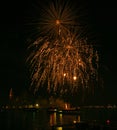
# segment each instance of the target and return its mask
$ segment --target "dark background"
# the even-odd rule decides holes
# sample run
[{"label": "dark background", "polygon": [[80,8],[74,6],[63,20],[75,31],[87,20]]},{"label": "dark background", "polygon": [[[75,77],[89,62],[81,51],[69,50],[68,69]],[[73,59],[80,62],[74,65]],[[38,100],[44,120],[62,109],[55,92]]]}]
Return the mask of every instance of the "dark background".
[{"label": "dark background", "polygon": [[[30,16],[29,14],[33,11],[35,3],[36,0],[26,0],[22,1],[16,0],[18,1],[5,1],[0,3],[0,100],[4,100],[9,97],[8,96],[10,88],[13,88],[14,95],[17,96],[21,94],[24,90],[28,88],[29,84],[27,68],[25,63],[26,57],[27,43],[26,43],[28,36],[26,32],[25,26],[26,18]],[[93,103],[102,104],[116,104],[117,94],[117,80],[116,55],[117,49],[116,51],[117,38],[116,33],[117,35],[117,22],[116,18],[117,16],[116,11],[117,11],[115,3],[105,1],[93,0],[88,1],[78,0],[81,1],[83,7],[84,4],[86,8],[86,10],[88,10],[87,16],[89,21],[88,22],[89,26],[91,29],[92,34],[92,38],[98,45],[100,60],[101,71],[104,82],[104,88],[99,88],[92,98],[92,95],[88,97],[88,101],[93,104]]]}]

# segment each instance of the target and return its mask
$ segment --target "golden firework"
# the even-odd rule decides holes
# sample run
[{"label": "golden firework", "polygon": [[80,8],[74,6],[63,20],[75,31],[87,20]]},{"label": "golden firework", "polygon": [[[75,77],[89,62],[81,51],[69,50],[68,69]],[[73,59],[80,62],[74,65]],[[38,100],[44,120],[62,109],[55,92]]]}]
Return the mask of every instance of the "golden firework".
[{"label": "golden firework", "polygon": [[94,51],[92,44],[88,44],[86,38],[81,38],[79,33],[77,31],[75,18],[71,9],[66,3],[62,3],[62,4],[58,2],[59,3],[52,3],[48,9],[46,10],[48,11],[43,12],[41,16],[40,21],[38,24],[40,28],[39,32],[39,36],[36,41],[31,44],[30,48],[33,48],[33,50],[29,56],[27,60],[29,61],[30,65],[32,83],[31,85],[35,86],[35,91],[36,91],[41,87],[46,86],[47,90],[50,92],[56,92],[65,93],[65,92],[70,90],[72,92],[77,91],[81,85],[83,89],[89,87],[90,80],[92,80],[92,77],[96,79],[97,75],[98,61],[98,56],[97,51]]}]

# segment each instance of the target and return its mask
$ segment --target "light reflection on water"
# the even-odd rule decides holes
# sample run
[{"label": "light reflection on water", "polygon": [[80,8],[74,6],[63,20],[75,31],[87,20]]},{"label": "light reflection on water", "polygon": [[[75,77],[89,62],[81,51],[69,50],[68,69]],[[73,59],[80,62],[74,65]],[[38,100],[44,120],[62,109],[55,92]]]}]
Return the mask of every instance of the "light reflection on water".
[{"label": "light reflection on water", "polygon": [[[60,113],[56,113],[56,112],[49,114],[51,113],[49,113],[45,110],[32,111],[28,110],[5,110],[1,112],[0,113],[0,130],[1,130],[1,128],[5,130],[51,130],[53,125],[60,124],[64,124],[73,123],[73,120],[77,119],[76,118],[76,116],[70,115],[64,115]],[[57,130],[62,130],[62,127],[58,127]]]},{"label": "light reflection on water", "polygon": [[79,115],[69,115],[65,114],[65,115],[61,113],[57,113],[55,112],[50,114],[50,120],[49,118],[50,122],[50,126],[52,126],[58,124],[72,124],[74,120],[78,120],[78,118],[76,118],[81,116]]},{"label": "light reflection on water", "polygon": [[[113,112],[113,110],[90,110],[82,111],[84,112],[80,114],[82,115],[70,115],[59,113],[53,112],[55,113],[49,113],[45,110],[41,109],[43,110],[34,111],[26,110],[4,110],[0,112],[0,130],[52,130],[52,126],[58,124],[70,124],[74,122],[72,121],[78,120],[76,121],[89,120],[97,120],[106,121],[108,119],[112,120],[113,114],[114,116],[113,120],[114,118],[116,121],[117,110]],[[57,130],[63,130],[62,126],[60,126],[55,129]]]}]

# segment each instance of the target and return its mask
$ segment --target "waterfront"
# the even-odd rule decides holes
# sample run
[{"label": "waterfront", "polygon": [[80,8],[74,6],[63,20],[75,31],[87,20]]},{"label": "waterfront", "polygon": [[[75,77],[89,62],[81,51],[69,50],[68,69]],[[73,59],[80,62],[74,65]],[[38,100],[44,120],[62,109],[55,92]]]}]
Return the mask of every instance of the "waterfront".
[{"label": "waterfront", "polygon": [[[76,114],[74,113],[63,113],[55,109],[56,110],[52,112],[48,112],[48,109],[9,109],[1,110],[0,115],[0,129],[9,130],[77,130],[77,121],[80,123],[84,122],[88,122],[91,126],[91,123],[99,124],[105,128],[107,127],[108,129],[106,130],[116,130],[117,126],[117,109],[105,108],[85,108],[81,110],[78,111],[80,112]],[[100,130],[101,128],[100,126],[100,129],[99,128],[97,129]],[[76,121],[76,125],[75,123]],[[94,130],[93,128],[92,130]]]}]

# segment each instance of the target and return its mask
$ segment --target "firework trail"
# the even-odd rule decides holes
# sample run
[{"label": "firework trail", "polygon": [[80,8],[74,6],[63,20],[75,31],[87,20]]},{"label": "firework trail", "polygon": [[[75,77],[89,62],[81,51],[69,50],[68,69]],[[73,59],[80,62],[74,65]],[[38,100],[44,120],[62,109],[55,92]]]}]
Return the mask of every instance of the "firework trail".
[{"label": "firework trail", "polygon": [[60,1],[56,1],[56,2],[51,4],[48,8],[47,10],[43,10],[41,16],[39,24],[38,22],[39,28],[39,36],[29,47],[33,50],[30,54],[27,60],[30,64],[31,76],[32,81],[31,86],[35,86],[34,91],[38,91],[39,88],[45,86],[45,84],[48,91],[49,92],[59,92],[63,94],[67,91],[73,92],[78,90],[80,85],[84,89],[89,87],[90,80],[91,80],[97,77],[98,59],[98,55],[96,51],[94,51],[92,44],[88,44],[86,39],[80,37],[79,28],[76,24],[75,17],[71,9],[68,5],[67,3],[60,3]]}]

